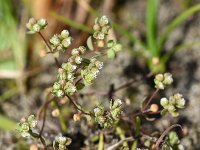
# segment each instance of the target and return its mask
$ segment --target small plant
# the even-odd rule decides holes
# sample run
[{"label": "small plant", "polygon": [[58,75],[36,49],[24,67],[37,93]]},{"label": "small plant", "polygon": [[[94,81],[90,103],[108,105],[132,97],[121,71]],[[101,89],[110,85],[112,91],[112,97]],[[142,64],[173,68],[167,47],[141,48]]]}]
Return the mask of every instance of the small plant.
[{"label": "small plant", "polygon": [[[111,39],[107,39],[107,36],[111,27],[108,19],[105,15],[96,19],[93,27],[94,31],[93,36],[90,36],[87,41],[87,46],[80,46],[71,50],[71,53],[66,62],[60,63],[56,57],[53,57],[58,68],[57,81],[55,81],[46,97],[46,101],[40,110],[38,118],[40,118],[41,113],[43,112],[43,120],[41,129],[36,129],[37,123],[35,116],[31,115],[26,119],[22,119],[18,126],[18,131],[22,137],[31,137],[40,139],[45,149],[52,148],[62,150],[66,150],[71,143],[73,144],[71,139],[63,136],[56,136],[54,141],[46,140],[43,135],[43,130],[45,125],[46,111],[50,103],[52,107],[58,104],[57,99],[62,100],[65,98],[69,100],[77,112],[73,116],[73,120],[79,122],[84,115],[90,123],[95,122],[90,126],[98,131],[100,130],[98,138],[99,143],[97,148],[100,150],[104,149],[104,135],[106,135],[106,130],[115,131],[117,136],[121,139],[116,147],[120,147],[122,143],[124,148],[132,147],[132,149],[137,149],[139,140],[141,143],[144,137],[140,130],[141,126],[141,117],[145,117],[149,114],[161,114],[163,115],[167,112],[171,113],[173,117],[177,117],[179,108],[185,108],[185,100],[181,94],[175,94],[168,99],[163,97],[160,101],[161,106],[164,108],[160,110],[157,104],[152,103],[155,96],[160,90],[164,90],[165,88],[173,83],[173,79],[171,73],[157,74],[154,80],[156,89],[152,96],[144,102],[140,112],[127,113],[123,111],[126,105],[123,99],[113,96],[118,90],[127,87],[132,84],[128,83],[114,89],[110,92],[105,92],[104,96],[108,96],[110,99],[108,108],[103,104],[96,105],[93,110],[87,110],[81,105],[76,100],[78,92],[84,88],[91,85],[95,80],[103,67],[103,63],[100,58],[106,56],[109,58],[113,59],[122,48],[117,42]],[[47,27],[47,21],[43,19],[36,20],[31,18],[27,24],[27,28],[29,29],[29,33],[38,33],[44,41],[48,48],[47,54],[62,53],[69,50],[72,40],[68,30],[64,30],[59,34],[55,34],[48,42],[40,31]],[[160,137],[153,135],[152,136],[151,144],[147,147],[158,150],[162,142],[162,148],[169,141],[174,141],[170,143],[172,146],[178,143],[175,139],[175,136],[170,134],[166,138],[164,143],[163,139],[172,128],[181,126],[176,124],[169,127],[163,134],[159,134]],[[62,116],[61,106],[58,106],[52,113],[53,116]],[[126,137],[125,131],[127,130],[127,125],[129,129],[133,127],[135,134],[130,137]],[[90,50],[94,54],[87,57],[85,54]],[[60,124],[65,127],[65,123],[60,118]],[[129,122],[126,126],[122,125],[127,122],[127,117]],[[109,150],[117,145],[110,145]],[[95,48],[99,50],[97,55]],[[67,133],[63,133],[64,136]],[[99,125],[99,130],[97,127]]]}]

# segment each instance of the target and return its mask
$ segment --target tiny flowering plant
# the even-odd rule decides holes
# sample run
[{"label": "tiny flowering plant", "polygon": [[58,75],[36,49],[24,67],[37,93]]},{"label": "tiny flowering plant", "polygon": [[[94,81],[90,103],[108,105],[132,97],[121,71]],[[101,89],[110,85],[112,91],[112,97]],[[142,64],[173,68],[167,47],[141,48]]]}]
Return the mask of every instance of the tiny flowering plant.
[{"label": "tiny flowering plant", "polygon": [[[64,135],[68,134],[65,120],[63,116],[62,111],[67,99],[74,107],[76,112],[73,115],[73,120],[78,123],[82,120],[82,116],[84,115],[90,127],[94,127],[99,134],[99,139],[98,149],[103,150],[102,142],[106,142],[105,138],[108,130],[117,132],[113,134],[121,139],[117,144],[112,145],[107,149],[115,149],[121,145],[118,143],[123,143],[124,147],[130,147],[133,149],[139,148],[139,145],[144,145],[150,149],[154,149],[167,148],[172,149],[181,144],[175,132],[169,132],[173,127],[182,127],[176,123],[168,128],[158,137],[157,134],[147,135],[151,138],[146,138],[141,128],[141,117],[147,119],[149,114],[159,114],[163,115],[169,112],[173,117],[177,117],[179,114],[178,110],[184,108],[186,103],[182,94],[178,93],[173,95],[168,98],[165,97],[160,99],[160,106],[152,102],[159,91],[164,89],[173,83],[173,79],[172,74],[168,73],[160,74],[155,75],[154,81],[156,90],[147,101],[144,101],[140,111],[135,113],[135,111],[128,113],[122,110],[127,104],[124,98],[119,98],[115,93],[122,88],[126,88],[136,81],[129,82],[116,88],[114,87],[107,92],[100,92],[96,91],[87,95],[98,94],[109,98],[109,106],[105,106],[102,104],[95,105],[93,110],[86,110],[83,106],[78,103],[77,99],[85,94],[78,95],[78,92],[85,87],[92,85],[92,84],[98,76],[101,70],[104,66],[103,61],[101,61],[101,57],[107,56],[107,58],[114,59],[122,48],[121,44],[117,43],[114,39],[107,39],[111,26],[107,17],[103,16],[96,19],[93,27],[94,31],[92,35],[87,39],[87,46],[79,46],[69,49],[73,41],[71,36],[68,30],[62,30],[59,34],[55,34],[47,41],[41,31],[41,30],[46,28],[48,24],[45,19],[41,19],[37,20],[32,17],[27,24],[28,33],[38,33],[45,43],[48,49],[46,54],[62,53],[70,49],[70,52],[65,62],[60,63],[57,57],[53,57],[57,66],[57,79],[48,92],[44,105],[42,105],[37,118],[43,118],[40,130],[37,126],[38,122],[35,116],[31,115],[27,118],[23,118],[18,125],[17,131],[19,132],[22,137],[30,137],[39,139],[42,144],[44,149],[46,150],[50,147],[56,150],[67,150],[67,148],[72,142],[72,140]],[[45,126],[46,112],[48,107],[53,107],[52,116],[59,119],[60,125],[63,131],[63,135],[59,134],[54,140],[46,139],[43,134],[43,130]],[[90,51],[92,55],[85,55]],[[132,137],[125,137],[130,134]],[[126,130],[130,128],[130,132]],[[133,143],[127,143],[128,141]]]}]

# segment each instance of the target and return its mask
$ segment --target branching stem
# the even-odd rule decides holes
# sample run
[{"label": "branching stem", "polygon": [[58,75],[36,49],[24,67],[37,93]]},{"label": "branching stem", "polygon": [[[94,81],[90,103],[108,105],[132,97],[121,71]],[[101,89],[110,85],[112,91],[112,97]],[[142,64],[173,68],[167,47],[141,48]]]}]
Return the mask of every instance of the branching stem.
[{"label": "branching stem", "polygon": [[[42,34],[41,32],[38,32],[40,36],[41,37],[48,48],[50,52],[48,52],[53,54],[53,51],[51,47],[45,38]],[[59,69],[60,67],[60,65],[58,60],[54,55],[54,59],[56,64]]]}]

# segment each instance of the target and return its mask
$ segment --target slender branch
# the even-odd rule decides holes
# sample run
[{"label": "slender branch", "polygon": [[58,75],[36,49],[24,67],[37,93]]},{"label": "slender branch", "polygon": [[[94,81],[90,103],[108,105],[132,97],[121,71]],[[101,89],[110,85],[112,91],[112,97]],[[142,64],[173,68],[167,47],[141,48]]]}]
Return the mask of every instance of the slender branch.
[{"label": "slender branch", "polygon": [[126,141],[129,142],[127,141],[132,141],[135,139],[132,137],[128,137],[124,139],[123,139],[116,143],[107,148],[107,150],[115,150],[116,149]]},{"label": "slender branch", "polygon": [[86,115],[90,115],[91,117],[92,113],[89,113],[83,110],[79,104],[75,104],[77,103],[68,95],[66,95],[69,100],[70,100],[77,110],[78,110],[82,113]]},{"label": "slender branch", "polygon": [[44,150],[47,150],[47,146],[45,140],[40,134],[36,133],[31,130],[28,132],[32,135],[31,136],[35,138],[39,138],[44,148]]},{"label": "slender branch", "polygon": [[159,89],[156,89],[149,99],[148,100],[144,107],[142,108],[142,112],[146,109],[156,95],[158,93]]},{"label": "slender branch", "polygon": [[125,83],[118,87],[114,89],[114,92],[116,92],[122,89],[127,88],[132,85],[135,81],[138,81],[133,79],[132,80],[126,83]]},{"label": "slender branch", "polygon": [[158,139],[156,143],[155,148],[157,150],[159,149],[159,146],[163,139],[169,131],[176,127],[180,127],[182,129],[181,125],[177,124],[175,124],[171,126],[166,129],[161,135]]},{"label": "slender branch", "polygon": [[39,116],[41,116],[42,111],[43,113],[43,121],[42,119],[43,123],[42,121],[42,127],[41,127],[39,135],[41,136],[43,132],[46,120],[46,113],[48,106],[53,100],[53,99],[50,100],[45,102],[41,109],[39,113]]},{"label": "slender branch", "polygon": [[[43,36],[41,32],[38,32],[40,36],[41,37],[48,48],[51,54],[52,52],[53,54],[53,51],[51,47],[48,43],[44,36]],[[54,56],[53,56],[57,66],[59,69],[60,65],[58,59]]]},{"label": "slender branch", "polygon": [[76,82],[75,85],[77,85],[82,79],[83,78],[79,78]]}]

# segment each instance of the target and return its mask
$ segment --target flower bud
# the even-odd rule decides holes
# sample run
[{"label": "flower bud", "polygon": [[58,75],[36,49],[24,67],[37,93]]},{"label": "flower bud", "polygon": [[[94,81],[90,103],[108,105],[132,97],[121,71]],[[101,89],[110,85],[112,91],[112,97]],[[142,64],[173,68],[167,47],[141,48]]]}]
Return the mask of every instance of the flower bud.
[{"label": "flower bud", "polygon": [[165,109],[167,105],[168,107],[169,102],[167,98],[162,98],[160,101],[160,103]]},{"label": "flower bud", "polygon": [[56,93],[56,96],[59,97],[63,97],[64,96],[64,92],[62,90],[58,90]]},{"label": "flower bud", "polygon": [[99,23],[101,27],[102,27],[108,24],[109,22],[108,18],[106,16],[102,16],[99,20]]},{"label": "flower bud", "polygon": [[82,58],[80,56],[76,56],[75,59],[75,63],[77,64],[81,64]]},{"label": "flower bud", "polygon": [[103,115],[104,111],[104,110],[101,109],[97,107],[97,108],[94,109],[94,112],[95,116],[99,116]]},{"label": "flower bud", "polygon": [[171,85],[173,83],[173,79],[171,74],[169,73],[165,73],[164,75],[164,79],[163,83],[167,85]]},{"label": "flower bud", "polygon": [[103,62],[97,61],[96,60],[95,64],[98,69],[102,69],[103,67]]},{"label": "flower bud", "polygon": [[97,39],[102,40],[106,37],[105,36],[104,33],[100,32],[98,32],[97,37]]},{"label": "flower bud", "polygon": [[40,19],[38,20],[38,24],[41,28],[45,28],[47,25],[48,24],[46,19]]},{"label": "flower bud", "polygon": [[158,74],[155,76],[155,80],[160,81],[160,82],[163,81],[164,77],[163,74]]},{"label": "flower bud", "polygon": [[99,124],[102,125],[106,122],[106,118],[103,116],[99,116],[98,119]]},{"label": "flower bud", "polygon": [[150,107],[150,111],[155,112],[159,111],[157,110],[159,109],[157,104],[152,104]]},{"label": "flower bud", "polygon": [[57,82],[55,82],[53,86],[54,91],[55,90],[59,90],[61,87],[61,85]]},{"label": "flower bud", "polygon": [[67,75],[67,79],[71,81],[75,80],[73,79],[75,78],[73,73],[68,73]]},{"label": "flower bud", "polygon": [[61,37],[65,39],[65,38],[69,37],[69,31],[67,30],[63,30],[61,33]]},{"label": "flower bud", "polygon": [[37,121],[35,116],[34,115],[30,115],[27,120],[28,120],[28,121],[30,128],[35,128],[37,125]]},{"label": "flower bud", "polygon": [[83,54],[84,54],[86,50],[87,49],[83,46],[79,46],[79,48],[78,48],[82,55]]},{"label": "flower bud", "polygon": [[60,74],[64,73],[64,69],[63,68],[59,68],[58,71],[59,75]]},{"label": "flower bud", "polygon": [[75,92],[76,92],[76,88],[73,84],[72,82],[68,81],[65,86],[64,88],[67,94],[71,95],[72,94]]},{"label": "flower bud", "polygon": [[65,145],[66,141],[67,141],[66,137],[62,136],[61,136],[57,138],[57,142],[62,145]]},{"label": "flower bud", "polygon": [[30,128],[29,129],[29,124],[26,122],[25,122],[21,124],[21,128],[23,132],[28,132]]},{"label": "flower bud", "polygon": [[97,24],[96,23],[93,27],[94,32],[95,31],[99,31],[100,30],[100,26]]},{"label": "flower bud", "polygon": [[32,28],[33,31],[35,32],[39,32],[41,28],[38,24],[34,24]]},{"label": "flower bud", "polygon": [[97,42],[97,46],[101,48],[101,47],[105,47],[103,46],[105,45],[103,40],[98,40]]},{"label": "flower bud", "polygon": [[31,30],[32,29],[32,25],[29,21],[26,25],[27,29]]},{"label": "flower bud", "polygon": [[51,42],[54,46],[58,46],[60,43],[60,39],[59,41],[58,35],[54,35],[50,40],[50,44]]},{"label": "flower bud", "polygon": [[58,109],[54,109],[51,114],[52,114],[53,117],[58,117],[60,114],[60,110]]},{"label": "flower bud", "polygon": [[79,52],[77,48],[73,48],[75,49],[72,49],[71,54],[74,55],[79,55]]},{"label": "flower bud", "polygon": [[[159,89],[162,89],[162,91],[165,87],[163,83],[161,82],[157,82],[156,86],[155,87]],[[155,81],[155,83],[156,83],[156,82]]]},{"label": "flower bud", "polygon": [[73,116],[73,120],[76,122],[81,120],[80,119],[81,115],[79,114],[74,114]]},{"label": "flower bud", "polygon": [[30,18],[29,21],[29,23],[33,25],[34,23],[35,25],[36,21],[34,18]]},{"label": "flower bud", "polygon": [[169,106],[167,108],[169,112],[174,112],[176,110],[175,106],[171,105],[167,105]]},{"label": "flower bud", "polygon": [[68,47],[71,45],[71,38],[65,38],[62,42],[63,47],[67,48]]}]

